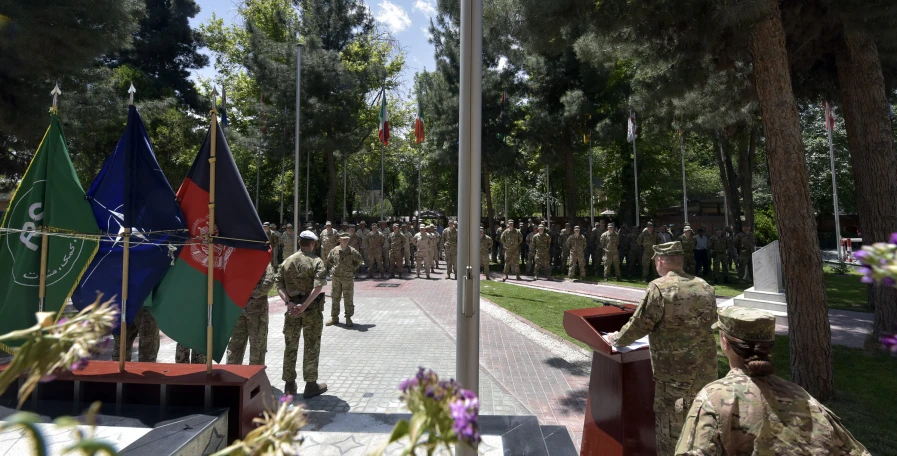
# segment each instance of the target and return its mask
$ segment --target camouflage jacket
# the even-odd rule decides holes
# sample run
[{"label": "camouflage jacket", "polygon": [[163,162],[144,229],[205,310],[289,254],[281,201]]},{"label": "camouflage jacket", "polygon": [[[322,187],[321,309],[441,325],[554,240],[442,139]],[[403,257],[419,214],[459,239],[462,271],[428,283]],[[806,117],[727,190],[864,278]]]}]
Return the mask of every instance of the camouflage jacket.
[{"label": "camouflage jacket", "polygon": [[541,234],[537,233],[532,237],[532,247],[537,254],[543,255],[547,255],[549,252],[551,244],[551,238],[549,234],[545,233]]},{"label": "camouflage jacket", "polygon": [[328,258],[328,262],[331,272],[334,277],[348,278],[352,278],[361,265],[362,261],[360,253],[355,249],[351,247],[344,249],[338,246],[330,251]]},{"label": "camouflage jacket", "polygon": [[406,240],[405,236],[400,232],[391,232],[388,237],[389,246],[389,250],[390,254],[400,254],[404,255],[405,244]]},{"label": "camouflage jacket", "polygon": [[486,256],[490,254],[493,243],[492,238],[484,234],[480,239],[480,252],[481,256]]},{"label": "camouflage jacket", "polygon": [[533,244],[532,241],[536,233],[534,232],[529,232],[526,237],[525,240],[526,245],[531,248]]},{"label": "camouflage jacket", "polygon": [[375,255],[381,255],[385,244],[387,240],[383,233],[379,231],[375,232],[372,231],[367,237],[367,249],[368,253]]},{"label": "camouflage jacket", "polygon": [[648,284],[647,293],[628,322],[620,329],[615,342],[615,346],[626,346],[648,334],[654,379],[658,382],[674,382],[686,387],[694,386],[699,372],[707,372],[708,366],[715,372],[716,367],[716,343],[711,326],[717,319],[717,308],[713,287],[698,277],[672,271]]},{"label": "camouflage jacket", "polygon": [[502,232],[500,240],[502,245],[506,251],[519,251],[520,245],[523,239],[521,232],[517,229],[507,229],[503,232]]},{"label": "camouflage jacket", "polygon": [[251,293],[249,302],[252,303],[255,301],[263,301],[267,303],[268,294],[274,284],[275,278],[274,268],[269,264],[256,286]]},{"label": "camouflage jacket", "polygon": [[353,248],[360,251],[361,250],[362,240],[360,235],[359,235],[357,231],[353,234],[350,234],[350,239],[348,245]]},{"label": "camouflage jacket", "polygon": [[427,233],[428,235],[428,240],[430,244],[430,251],[434,253],[438,251],[439,245],[440,236],[438,233],[434,232],[432,233]]},{"label": "camouflage jacket", "polygon": [[567,240],[573,233],[566,228],[561,230],[558,236],[558,245],[562,247],[565,251],[569,251],[569,245],[567,244]]},{"label": "camouflage jacket", "polygon": [[749,233],[741,232],[736,235],[734,239],[734,246],[739,252],[746,251],[752,254],[756,245],[756,239],[754,233]]},{"label": "camouflage jacket", "polygon": [[334,248],[338,245],[339,241],[338,242],[339,235],[338,231],[332,228],[329,234],[326,229],[321,231],[320,236],[320,241],[322,249],[326,250]]},{"label": "camouflage jacket", "polygon": [[574,233],[567,237],[565,246],[567,250],[571,252],[572,255],[579,255],[583,253],[585,249],[587,243],[586,238],[582,235],[577,235]]},{"label": "camouflage jacket", "polygon": [[285,258],[295,253],[294,247],[294,243],[296,234],[295,231],[291,235],[285,231],[280,237],[283,256]]},{"label": "camouflage jacket", "polygon": [[416,247],[417,251],[422,254],[429,254],[431,245],[427,233],[421,231],[416,234],[413,239],[413,242]]},{"label": "camouflage jacket", "polygon": [[694,256],[694,250],[696,246],[696,240],[694,236],[690,238],[684,234],[682,234],[677,239],[681,244],[685,256]]},{"label": "camouflage jacket", "polygon": [[842,425],[839,418],[799,386],[776,376],[750,377],[740,368],[733,368],[726,376],[707,385],[699,392],[688,413],[675,451],[675,455],[799,455],[824,455],[865,456],[871,454]]},{"label": "camouflage jacket", "polygon": [[457,229],[447,228],[443,232],[442,237],[443,235],[445,246],[457,246],[457,240],[458,236]]},{"label": "camouflage jacket", "polygon": [[267,236],[268,236],[269,243],[274,251],[277,251],[281,245],[281,241],[280,236],[277,232],[272,230],[268,232]]},{"label": "camouflage jacket", "polygon": [[708,250],[714,253],[727,253],[727,238],[723,235],[717,236],[715,235],[710,238],[708,245]]},{"label": "camouflage jacket", "polygon": [[643,255],[646,252],[651,252],[653,255],[653,251],[652,247],[661,243],[660,238],[657,232],[649,233],[645,228],[638,236],[635,243],[642,248]]},{"label": "camouflage jacket", "polygon": [[[316,287],[326,285],[326,270],[323,261],[316,255],[301,250],[285,260],[275,277],[276,286],[278,291],[283,291],[292,298],[301,295],[307,295]],[[319,296],[324,297],[323,293]]]},{"label": "camouflage jacket", "polygon": [[618,233],[614,232],[607,231],[600,236],[600,244],[601,248],[605,251],[611,251],[617,253],[619,247],[620,241],[620,237]]}]

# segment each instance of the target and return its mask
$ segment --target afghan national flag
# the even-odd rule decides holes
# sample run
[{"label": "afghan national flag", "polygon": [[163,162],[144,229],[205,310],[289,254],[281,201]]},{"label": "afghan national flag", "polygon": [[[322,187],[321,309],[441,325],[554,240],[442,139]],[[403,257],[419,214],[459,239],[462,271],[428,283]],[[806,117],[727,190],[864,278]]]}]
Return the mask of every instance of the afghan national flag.
[{"label": "afghan national flag", "polygon": [[390,135],[389,126],[389,119],[387,110],[386,93],[384,89],[383,93],[379,115],[379,138],[381,142],[384,146],[388,144]]},{"label": "afghan national flag", "polygon": [[[50,119],[50,125],[3,217],[0,234],[0,333],[27,328],[35,324],[35,313],[39,308],[39,285],[41,273],[42,227],[49,227],[55,235],[49,237],[47,247],[46,292],[42,310],[59,314],[97,250],[99,229],[69,156],[61,123],[54,112]],[[11,348],[0,345],[7,352]]]},{"label": "afghan national flag", "polygon": [[126,308],[126,321],[130,323],[154,287],[160,282],[181,249],[179,245],[187,239],[185,221],[169,183],[156,160],[145,127],[135,106],[130,105],[127,126],[113,154],[108,158],[99,174],[87,192],[87,197],[100,230],[104,235],[98,251],[72,296],[73,305],[80,310],[94,302],[99,291],[108,299],[114,297],[117,305],[121,305],[124,249],[122,234],[127,226],[132,230],[129,265],[129,294]]},{"label": "afghan national flag", "polygon": [[414,125],[414,134],[416,139],[416,143],[420,144],[424,141],[425,137],[424,132],[424,121],[422,109],[420,102],[418,99],[418,109],[417,114]]},{"label": "afghan national flag", "polygon": [[[272,258],[267,245],[268,238],[243,182],[221,128],[216,128],[216,224],[214,228],[214,273],[212,321],[213,329],[213,359],[220,362],[237,320],[246,304],[251,293]],[[211,128],[188,174],[176,194],[192,240],[181,251],[174,265],[153,292],[153,304],[150,308],[162,331],[177,342],[203,354],[207,354],[206,341],[207,315],[207,269],[210,246],[203,240],[209,231]]]},{"label": "afghan national flag", "polygon": [[831,109],[831,105],[825,100],[823,101],[824,109],[824,127],[826,131],[832,131],[834,126],[834,122],[835,120],[832,113]]},{"label": "afghan national flag", "polygon": [[636,123],[635,113],[631,113],[628,120],[627,137],[627,142],[633,142],[637,138],[638,134]]}]

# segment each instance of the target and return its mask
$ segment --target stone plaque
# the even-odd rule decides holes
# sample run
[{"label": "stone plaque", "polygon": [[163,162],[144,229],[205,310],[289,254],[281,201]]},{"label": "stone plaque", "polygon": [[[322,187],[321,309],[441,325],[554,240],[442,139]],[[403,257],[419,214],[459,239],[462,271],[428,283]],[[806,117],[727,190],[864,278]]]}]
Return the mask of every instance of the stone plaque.
[{"label": "stone plaque", "polygon": [[776,240],[757,251],[752,254],[754,286],[755,290],[759,291],[777,293],[784,293],[782,277],[782,267],[779,250],[779,241]]}]

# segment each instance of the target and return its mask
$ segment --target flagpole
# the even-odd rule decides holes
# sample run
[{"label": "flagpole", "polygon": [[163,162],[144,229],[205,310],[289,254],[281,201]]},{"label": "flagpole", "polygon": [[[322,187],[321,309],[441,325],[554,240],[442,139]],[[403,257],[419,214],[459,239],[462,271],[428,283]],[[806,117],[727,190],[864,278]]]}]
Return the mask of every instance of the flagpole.
[{"label": "flagpole", "polygon": [[[280,193],[280,219],[279,224],[282,228],[284,225],[284,196],[285,174],[285,160],[286,162],[285,153],[285,147],[282,150],[281,170]],[[284,110],[285,120],[288,114],[286,106]],[[285,129],[285,138],[289,139],[288,138],[288,129]]]},{"label": "flagpole", "polygon": [[[48,246],[49,237],[48,236],[48,227],[45,225],[41,227],[42,236],[41,241],[41,252],[39,278],[39,296],[38,311],[43,313],[44,309],[46,292],[47,266]],[[58,113],[58,96],[62,93],[57,83],[51,93],[53,97],[51,112]],[[45,212],[48,209],[44,208]]]},{"label": "flagpole", "polygon": [[550,217],[551,217],[550,206],[550,188],[549,167],[546,163],[546,211],[547,227],[550,231],[551,226],[551,222]]},{"label": "flagpole", "polygon": [[265,123],[264,102],[264,98],[263,94],[260,94],[262,125],[259,148],[257,155],[255,199],[255,205],[256,211],[258,211],[259,205],[260,170],[261,158],[262,151],[264,144],[265,131],[266,127]]},{"label": "flagpole", "polygon": [[590,226],[593,227],[595,226],[594,219],[594,195],[593,172],[593,152],[589,144],[589,170],[590,204]]},{"label": "flagpole", "polygon": [[344,167],[343,172],[344,176],[343,191],[343,216],[342,221],[347,223],[347,199],[346,201],[347,193],[347,158],[348,157],[344,156]]},{"label": "flagpole", "polygon": [[504,212],[505,220],[506,224],[509,219],[508,208],[508,193],[507,177],[505,177],[504,188]]},{"label": "flagpole", "polygon": [[684,137],[680,130],[679,134],[680,138],[681,160],[682,171],[683,189],[683,204],[684,220],[684,224],[688,225],[688,211],[687,200],[688,202],[687,194],[686,179],[685,158]]},{"label": "flagpole", "polygon": [[[120,321],[119,362],[119,372],[125,372],[125,364],[126,352],[129,348],[126,343],[127,335],[127,324],[126,320],[127,310],[127,303],[129,296],[129,277],[130,247],[131,228],[132,220],[130,220],[130,207],[124,207],[124,221],[125,225],[123,236],[122,289],[122,302],[119,315]],[[126,204],[130,204],[130,197],[129,192],[131,185],[127,180],[128,176],[125,181],[125,200]],[[129,105],[133,105],[133,97],[136,90],[131,83],[129,90]],[[126,159],[126,164],[131,161]]]},{"label": "flagpole", "polygon": [[381,177],[380,208],[380,220],[384,220],[384,202],[385,186],[384,177],[385,155],[385,146],[381,140]]},{"label": "flagpole", "polygon": [[420,142],[418,142],[418,185],[417,218],[419,223],[421,212],[421,195],[422,181],[421,177],[422,171],[422,146]]},{"label": "flagpole", "polygon": [[[728,207],[726,187],[727,183],[724,180],[723,185],[724,209],[725,223],[725,227],[729,227],[729,218]],[[725,158],[721,139],[719,142],[720,156],[723,163]],[[728,177],[724,176],[727,181]]]},{"label": "flagpole", "polygon": [[640,227],[640,220],[639,197],[638,182],[637,159],[637,149],[636,145],[637,139],[637,128],[634,120],[631,119],[632,115],[632,112],[630,108],[630,120],[632,124],[633,164],[634,180],[635,202],[635,215],[636,227]]},{"label": "flagpole", "polygon": [[[300,162],[300,100],[301,78],[301,44],[297,43],[296,90],[295,108],[296,106],[294,141],[295,145],[294,162],[294,192],[293,205],[294,235],[292,240],[294,252],[298,252],[298,233],[301,232],[299,220],[299,184]],[[308,212],[308,173],[307,171],[306,182],[306,219]]]},{"label": "flagpole", "polygon": [[836,248],[838,252],[838,256],[839,260],[843,261],[841,242],[840,217],[837,189],[837,185],[833,147],[833,134],[834,120],[831,114],[831,108],[827,101],[824,113],[824,120],[827,132],[830,156],[830,162],[832,179],[833,193],[833,204],[835,220],[836,240]]},{"label": "flagpole", "polygon": [[213,100],[211,113],[211,134],[209,166],[209,222],[207,236],[208,253],[207,262],[207,295],[208,299],[207,328],[207,374],[212,374],[213,342],[213,337],[212,316],[214,297],[214,238],[216,225],[215,220],[216,180],[216,153],[217,131],[217,112],[215,106],[215,98],[217,95],[217,90],[213,88],[212,94]]}]

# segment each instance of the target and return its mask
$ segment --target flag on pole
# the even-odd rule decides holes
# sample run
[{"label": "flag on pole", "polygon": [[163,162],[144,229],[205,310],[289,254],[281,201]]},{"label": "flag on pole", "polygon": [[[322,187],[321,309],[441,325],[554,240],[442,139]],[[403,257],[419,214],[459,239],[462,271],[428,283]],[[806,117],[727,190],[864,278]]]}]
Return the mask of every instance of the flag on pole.
[{"label": "flag on pole", "polygon": [[416,143],[419,144],[423,143],[425,137],[424,132],[424,120],[420,100],[418,100],[418,109],[417,114],[414,125],[414,134],[416,139]]},{"label": "flag on pole", "polygon": [[[212,359],[220,362],[235,325],[252,291],[272,258],[267,244],[268,239],[232,156],[221,128],[216,130],[216,203],[216,226],[211,228],[216,238],[214,242],[214,259],[213,348]],[[210,129],[188,174],[176,195],[192,240],[180,253],[175,262],[153,293],[153,304],[150,310],[164,333],[179,343],[206,355],[207,299],[207,271],[209,246],[203,238],[209,233],[210,150],[211,133]]]},{"label": "flag on pole", "polygon": [[628,121],[627,138],[627,142],[633,142],[637,138],[638,134],[638,130],[637,130],[635,113],[634,112],[630,114]]},{"label": "flag on pole", "polygon": [[[11,200],[2,220],[0,236],[0,295],[0,334],[27,328],[35,325],[35,314],[39,308],[39,288],[41,272],[42,226],[52,229],[47,245],[46,281],[44,311],[59,314],[98,249],[97,237],[89,238],[77,234],[98,235],[99,229],[70,158],[61,122],[54,110],[50,117],[50,125],[21,182]],[[0,344],[5,351],[11,352],[9,347]]]},{"label": "flag on pole", "polygon": [[834,125],[834,119],[833,115],[831,111],[831,105],[825,100],[823,101],[824,109],[824,127],[826,131],[833,131]]},{"label": "flag on pole", "polygon": [[181,249],[178,245],[186,239],[186,228],[183,215],[176,201],[174,192],[156,160],[145,127],[135,106],[130,105],[126,129],[113,153],[106,161],[86,196],[100,231],[104,233],[97,253],[72,296],[73,305],[80,310],[94,302],[98,291],[107,299],[116,296],[115,303],[121,307],[124,247],[122,234],[127,227],[132,228],[128,284],[129,296],[125,319],[128,323],[132,322],[138,311],[155,286],[160,282]]},{"label": "flag on pole", "polygon": [[221,116],[221,127],[227,127],[228,125],[227,112],[226,114],[227,105],[226,88],[222,87],[222,93]]},{"label": "flag on pole", "polygon": [[381,142],[384,146],[388,144],[390,135],[389,126],[389,119],[387,110],[386,93],[384,88],[382,96],[381,105],[379,115],[379,138]]}]

